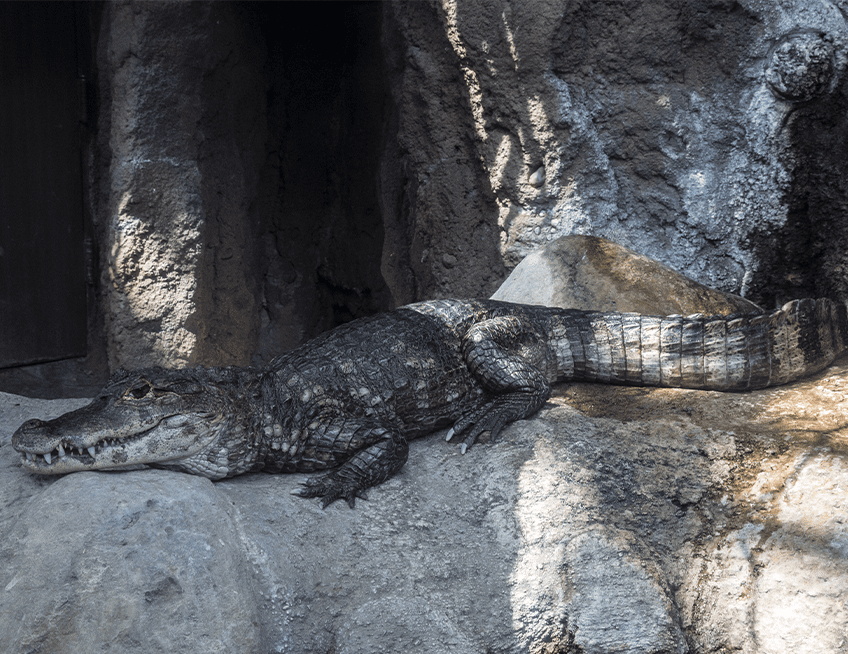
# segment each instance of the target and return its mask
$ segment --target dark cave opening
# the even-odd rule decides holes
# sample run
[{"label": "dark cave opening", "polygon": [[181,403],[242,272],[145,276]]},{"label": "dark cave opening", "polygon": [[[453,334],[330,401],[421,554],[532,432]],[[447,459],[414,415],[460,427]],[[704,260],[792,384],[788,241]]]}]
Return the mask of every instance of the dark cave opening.
[{"label": "dark cave opening", "polygon": [[[266,69],[269,143],[265,178],[271,183],[261,191],[269,205],[264,213],[266,245],[263,264],[263,291],[267,318],[257,351],[264,358],[346,321],[391,308],[391,296],[380,271],[384,232],[376,186],[387,96],[381,41],[382,4],[370,2],[334,2],[326,3],[255,3],[248,8],[259,21],[267,49]],[[301,314],[297,326],[287,317],[294,311]]]}]

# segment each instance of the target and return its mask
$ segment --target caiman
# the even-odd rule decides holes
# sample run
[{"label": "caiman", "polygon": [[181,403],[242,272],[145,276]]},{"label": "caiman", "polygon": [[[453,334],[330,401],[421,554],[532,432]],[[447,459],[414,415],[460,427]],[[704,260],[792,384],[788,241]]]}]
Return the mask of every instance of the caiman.
[{"label": "caiman", "polygon": [[447,440],[460,436],[463,454],[485,431],[494,439],[506,424],[534,415],[550,397],[552,383],[573,380],[635,385],[738,391],[787,383],[825,368],[848,344],[848,320],[844,303],[810,299],[793,301],[772,313],[713,317],[699,315],[660,317],[551,308],[484,300],[445,300],[421,302],[340,326],[277,358],[262,369],[244,367],[118,370],[92,404],[50,421],[28,420],[11,438],[28,471],[55,474],[147,464],[219,479],[251,471],[286,472],[330,471],[305,481],[298,495],[320,498],[322,507],[342,497],[353,507],[356,497],[395,474],[407,461],[408,441],[447,427]]}]

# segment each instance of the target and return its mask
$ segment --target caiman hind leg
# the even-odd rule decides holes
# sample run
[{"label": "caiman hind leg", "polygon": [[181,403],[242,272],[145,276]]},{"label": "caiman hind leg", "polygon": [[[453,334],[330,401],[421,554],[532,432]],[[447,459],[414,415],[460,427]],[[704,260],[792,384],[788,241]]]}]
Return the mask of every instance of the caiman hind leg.
[{"label": "caiman hind leg", "polygon": [[488,431],[493,440],[505,425],[534,414],[545,404],[551,393],[551,386],[548,379],[554,377],[556,363],[544,339],[532,326],[517,316],[504,316],[483,321],[472,326],[463,339],[462,352],[467,366],[474,377],[484,388],[488,396],[483,405],[462,415],[447,433],[446,441],[467,431],[462,443],[462,454],[475,442],[479,435]]},{"label": "caiman hind leg", "polygon": [[321,432],[336,432],[330,440],[322,436],[314,437],[316,451],[323,460],[328,458],[320,452],[332,452],[334,459],[343,463],[336,469],[326,474],[308,478],[295,494],[305,498],[319,497],[322,510],[338,499],[343,499],[354,509],[356,497],[366,499],[366,490],[387,480],[402,468],[408,457],[408,445],[404,437],[396,430],[371,422],[346,419],[341,429],[334,429],[332,424],[322,426]]}]

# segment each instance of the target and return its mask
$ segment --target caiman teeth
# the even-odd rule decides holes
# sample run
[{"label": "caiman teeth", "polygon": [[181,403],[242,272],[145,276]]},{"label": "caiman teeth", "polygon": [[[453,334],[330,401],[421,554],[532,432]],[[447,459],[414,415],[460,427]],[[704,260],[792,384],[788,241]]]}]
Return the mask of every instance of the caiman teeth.
[{"label": "caiman teeth", "polygon": [[86,447],[81,446],[77,447],[73,443],[65,441],[61,441],[53,451],[46,453],[41,453],[23,452],[26,461],[38,465],[42,460],[47,466],[52,465],[54,458],[58,456],[61,460],[69,456],[67,455],[82,456],[86,451],[92,459],[96,458],[97,452],[102,446],[111,447],[121,444],[121,439],[106,439],[99,444]]}]

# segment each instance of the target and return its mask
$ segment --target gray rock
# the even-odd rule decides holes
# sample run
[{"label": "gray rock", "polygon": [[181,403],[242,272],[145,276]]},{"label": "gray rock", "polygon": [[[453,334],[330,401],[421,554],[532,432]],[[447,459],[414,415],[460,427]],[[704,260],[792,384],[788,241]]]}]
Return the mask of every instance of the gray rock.
[{"label": "gray rock", "polygon": [[702,313],[709,315],[761,312],[761,308],[739,296],[714,290],[676,272],[668,267],[603,238],[590,236],[572,235],[560,238],[530,254],[521,262],[493,295],[492,299],[539,305],[590,310],[629,312],[665,315]]},{"label": "gray rock", "polygon": [[76,474],[57,480],[33,478],[19,467],[8,438],[23,416],[40,415],[57,404],[5,395],[0,398],[1,555],[0,606],[5,652],[28,652],[40,644],[45,651],[156,651],[177,643],[181,651],[302,652],[330,651],[545,652],[839,652],[848,621],[845,611],[848,471],[840,457],[848,366],[844,361],[819,377],[793,386],[741,394],[574,384],[560,388],[538,417],[511,425],[494,443],[480,443],[463,456],[438,435],[412,442],[410,461],[399,475],[376,489],[352,511],[341,503],[322,511],[315,503],[290,496],[303,476],[251,474],[219,482],[163,471]]},{"label": "gray rock", "polygon": [[[255,80],[263,61],[253,42],[243,36],[233,8],[206,2],[167,4],[127,3],[108,4],[103,9],[98,63],[104,101],[100,114],[101,154],[108,162],[107,183],[98,204],[103,260],[100,285],[110,368],[152,365],[191,365],[212,359],[222,364],[249,362],[261,324],[252,261],[255,254],[249,230],[230,227],[233,220],[246,222],[245,210],[257,193],[258,166],[265,156],[264,91]],[[210,112],[211,96],[218,110]],[[244,62],[255,62],[251,72]]]},{"label": "gray rock", "polygon": [[49,486],[28,504],[23,515],[3,535],[0,557],[2,561],[0,628],[6,639],[6,651],[93,652],[106,648],[123,652],[172,652],[177,650],[227,653],[257,651],[259,644],[259,612],[238,530],[230,516],[231,506],[207,479],[146,470],[105,476],[97,474],[67,475]]},{"label": "gray rock", "polygon": [[[637,540],[631,533],[599,528],[579,535],[568,544],[566,555],[570,583],[574,596],[570,606],[573,624],[579,626],[574,643],[586,654],[621,652],[636,654],[644,652],[687,652],[684,634],[680,628],[678,612],[662,572],[653,555],[644,545],[640,548],[631,543]],[[610,608],[615,606],[613,616]]]},{"label": "gray rock", "polygon": [[[546,0],[519,7],[505,0],[486,2],[409,3],[395,0],[387,6],[384,32],[393,100],[398,112],[396,139],[386,139],[381,177],[385,207],[404,207],[401,217],[387,216],[387,236],[407,229],[408,253],[390,249],[395,260],[405,256],[422,296],[464,294],[470,285],[490,283],[494,247],[509,270],[540,246],[570,233],[602,236],[632,248],[714,288],[734,292],[771,307],[801,296],[848,297],[848,228],[843,218],[848,207],[845,159],[839,146],[848,132],[844,114],[848,31],[844,3],[774,0],[671,3],[663,0],[568,3]],[[440,265],[440,252],[454,252],[459,242],[469,248],[468,262],[449,270]]]},{"label": "gray rock", "polygon": [[100,267],[92,325],[104,325],[89,336],[110,366],[259,364],[352,316],[361,316],[423,298],[489,296],[524,256],[564,235],[591,233],[628,246],[714,288],[737,293],[771,309],[794,297],[848,297],[848,189],[844,153],[848,29],[842,4],[804,0],[563,2],[540,0],[521,10],[506,1],[342,3],[331,11],[304,9],[316,30],[346,35],[327,47],[292,20],[282,20],[285,3],[153,3],[130,0],[86,10],[98,42],[93,49],[98,102],[87,151],[91,228]]},{"label": "gray rock", "polygon": [[[379,3],[341,3],[330,9],[305,5],[293,10],[284,3],[160,2],[129,1],[81,6],[80,19],[89,22],[98,42],[91,45],[97,101],[87,132],[88,200],[97,257],[96,319],[89,343],[100,348],[111,369],[149,365],[257,365],[352,316],[357,317],[392,307],[392,296],[381,274],[382,218],[375,183],[385,104],[381,65]],[[335,35],[324,44],[319,34]]]},{"label": "gray rock", "polygon": [[36,417],[50,419],[89,403],[91,398],[64,399],[48,401],[0,392],[0,454],[0,468],[3,472],[0,477],[0,533],[7,533],[10,525],[22,515],[25,507],[30,498],[38,494],[56,480],[29,475],[8,474],[17,468],[17,459],[10,445],[10,434],[21,424],[28,419]]}]

